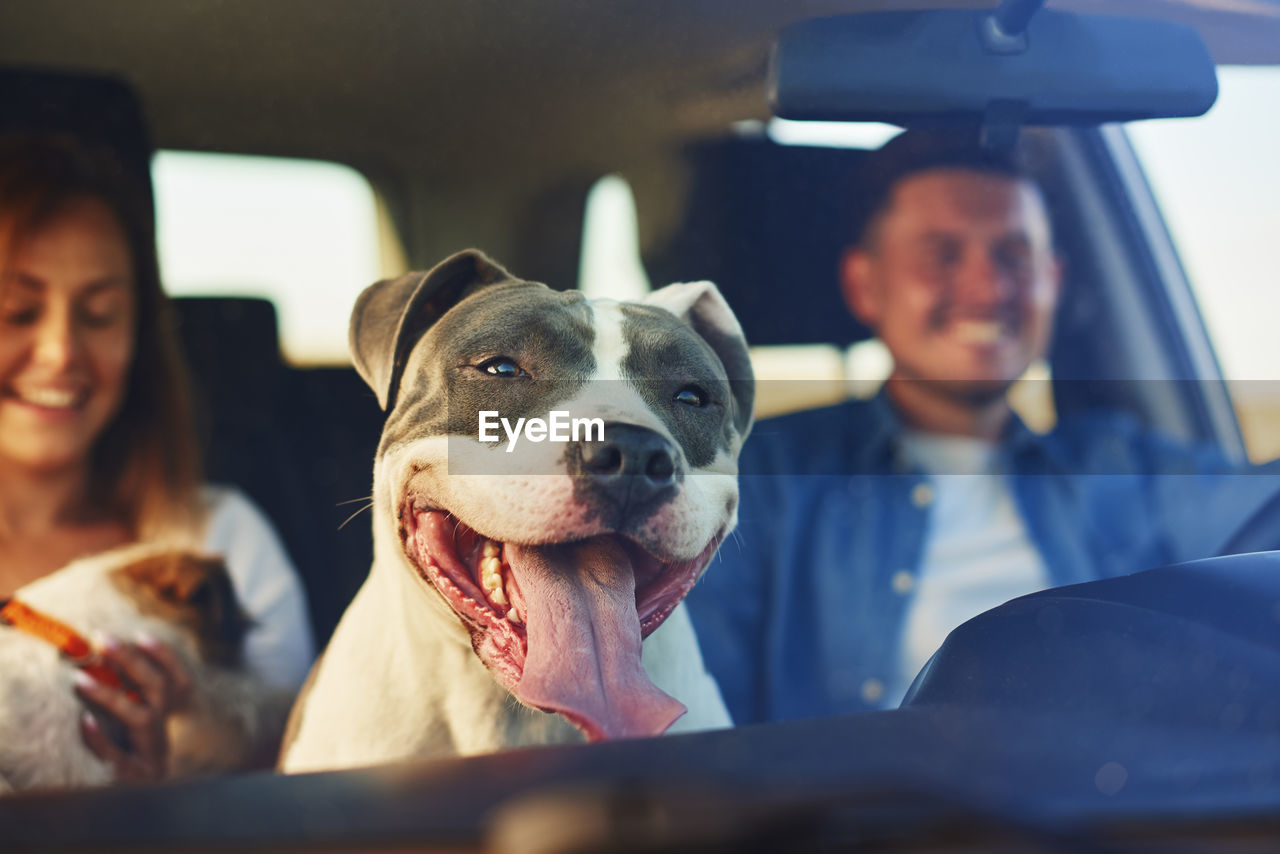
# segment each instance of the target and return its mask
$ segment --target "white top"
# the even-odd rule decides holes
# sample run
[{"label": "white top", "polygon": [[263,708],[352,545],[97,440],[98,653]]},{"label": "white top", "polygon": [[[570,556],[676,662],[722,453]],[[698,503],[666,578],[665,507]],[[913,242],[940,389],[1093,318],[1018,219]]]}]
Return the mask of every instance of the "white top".
[{"label": "white top", "polygon": [[910,463],[929,474],[931,487],[926,535],[918,576],[894,581],[899,593],[913,594],[908,604],[900,646],[898,683],[885,693],[887,707],[896,707],[915,676],[954,628],[988,609],[1049,586],[1049,575],[1017,509],[1007,477],[998,471],[996,445],[979,439],[912,432],[903,436],[903,450]]},{"label": "white top", "polygon": [[208,486],[203,492],[210,511],[202,548],[212,554],[223,556],[242,607],[253,622],[245,638],[245,661],[249,668],[271,686],[296,692],[304,681],[314,657],[314,645],[302,585],[277,534],[261,510],[247,497],[236,489]]}]

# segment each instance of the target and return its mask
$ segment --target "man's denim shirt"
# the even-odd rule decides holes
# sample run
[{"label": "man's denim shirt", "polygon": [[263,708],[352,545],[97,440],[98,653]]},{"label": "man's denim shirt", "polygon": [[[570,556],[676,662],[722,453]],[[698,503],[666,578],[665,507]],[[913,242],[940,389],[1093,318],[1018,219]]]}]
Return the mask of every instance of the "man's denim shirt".
[{"label": "man's denim shirt", "polygon": [[[927,477],[902,465],[896,439],[902,427],[883,392],[875,398],[758,422],[741,455],[739,524],[688,599],[706,663],[718,681],[736,724],[877,710],[897,671],[900,635],[921,562],[932,494]],[[1131,417],[1107,412],[1072,418],[1047,435],[1035,434],[1014,417],[1000,443],[999,458],[1034,545],[1039,549],[1054,587],[1215,555],[1234,531],[1275,493],[1277,481],[1260,470],[1233,468],[1215,448],[1187,446],[1142,430]]]}]

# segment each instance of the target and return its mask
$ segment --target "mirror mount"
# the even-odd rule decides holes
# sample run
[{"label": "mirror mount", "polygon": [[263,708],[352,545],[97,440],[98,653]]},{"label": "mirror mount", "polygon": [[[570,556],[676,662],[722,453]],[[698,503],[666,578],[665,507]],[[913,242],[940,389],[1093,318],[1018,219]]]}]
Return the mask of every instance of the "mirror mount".
[{"label": "mirror mount", "polygon": [[1025,52],[1028,47],[1027,28],[1031,19],[1044,4],[1045,0],[1003,0],[1002,4],[991,14],[980,19],[980,36],[984,49],[991,53],[1007,55]]},{"label": "mirror mount", "polygon": [[[1033,16],[1044,4],[1045,0],[1004,0],[992,14],[979,18],[979,36],[983,49],[992,54],[1009,55],[1025,53],[1029,45],[1027,29]],[[1009,100],[998,100],[989,104],[983,115],[979,143],[983,149],[999,152],[1010,152],[1016,147],[1026,115],[1025,103]]]}]

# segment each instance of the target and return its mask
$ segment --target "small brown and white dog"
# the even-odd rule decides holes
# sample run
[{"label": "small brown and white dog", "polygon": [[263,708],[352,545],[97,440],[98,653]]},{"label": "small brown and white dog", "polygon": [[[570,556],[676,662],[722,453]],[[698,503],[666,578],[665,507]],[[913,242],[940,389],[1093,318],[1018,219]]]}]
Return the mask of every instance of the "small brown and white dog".
[{"label": "small brown and white dog", "polygon": [[168,719],[170,772],[175,776],[233,770],[248,761],[257,739],[262,688],[239,664],[247,621],[237,604],[227,571],[220,559],[150,546],[130,546],[77,561],[18,590],[0,617],[0,791],[101,785],[114,781],[113,767],[95,756],[82,739],[79,722],[85,707],[73,689],[74,673],[82,667],[103,676],[105,666],[97,662],[91,639],[106,635],[128,640],[142,632],[171,647],[192,675],[192,689],[186,706]]}]

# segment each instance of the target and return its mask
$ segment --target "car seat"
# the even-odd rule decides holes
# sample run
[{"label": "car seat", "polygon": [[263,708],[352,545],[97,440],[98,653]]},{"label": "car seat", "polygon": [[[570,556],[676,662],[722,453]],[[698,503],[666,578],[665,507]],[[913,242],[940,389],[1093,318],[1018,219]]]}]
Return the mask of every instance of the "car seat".
[{"label": "car seat", "polygon": [[838,264],[844,247],[852,241],[855,216],[850,203],[856,169],[865,153],[861,150],[779,145],[763,137],[732,137],[697,144],[685,153],[691,176],[682,221],[666,242],[644,259],[652,282],[713,280],[734,310],[751,346],[820,343],[844,347],[871,336],[869,331],[852,317],[838,292]]}]

